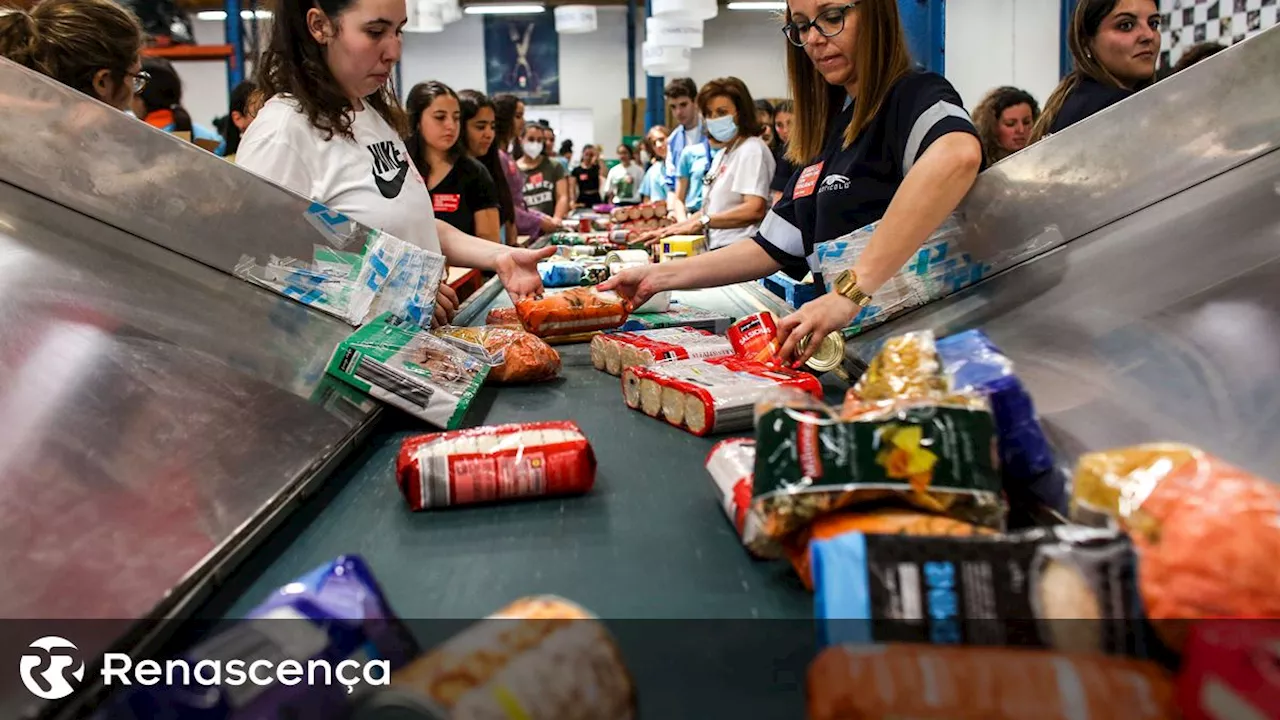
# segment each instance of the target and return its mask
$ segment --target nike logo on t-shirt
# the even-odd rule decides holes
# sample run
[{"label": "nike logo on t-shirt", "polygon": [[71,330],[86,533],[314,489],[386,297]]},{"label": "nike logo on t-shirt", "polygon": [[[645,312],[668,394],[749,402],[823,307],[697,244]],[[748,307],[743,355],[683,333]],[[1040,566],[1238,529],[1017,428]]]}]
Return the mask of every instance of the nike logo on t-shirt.
[{"label": "nike logo on t-shirt", "polygon": [[[384,198],[391,199],[398,197],[401,191],[408,172],[409,163],[400,153],[399,149],[393,141],[383,141],[367,146],[373,157],[372,173],[376,186]],[[388,179],[383,177],[394,170],[394,175]]]}]

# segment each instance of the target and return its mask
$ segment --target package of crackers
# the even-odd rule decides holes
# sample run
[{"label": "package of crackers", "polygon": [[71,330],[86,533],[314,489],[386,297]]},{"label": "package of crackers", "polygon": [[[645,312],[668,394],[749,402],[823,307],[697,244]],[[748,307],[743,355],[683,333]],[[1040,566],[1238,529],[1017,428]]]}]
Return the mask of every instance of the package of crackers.
[{"label": "package of crackers", "polygon": [[667,360],[706,359],[733,355],[732,347],[727,339],[707,331],[690,327],[678,327],[636,332],[626,332],[598,335],[591,341],[591,354],[593,367],[618,377],[627,368],[635,366],[646,366]]}]

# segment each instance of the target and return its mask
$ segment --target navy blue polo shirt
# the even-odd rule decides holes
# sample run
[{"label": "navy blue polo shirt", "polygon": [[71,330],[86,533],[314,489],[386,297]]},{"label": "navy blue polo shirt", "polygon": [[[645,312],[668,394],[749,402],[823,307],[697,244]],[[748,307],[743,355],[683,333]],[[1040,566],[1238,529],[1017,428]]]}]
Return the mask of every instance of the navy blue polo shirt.
[{"label": "navy blue polo shirt", "polygon": [[902,181],[914,164],[937,139],[956,131],[978,136],[957,92],[945,78],[933,73],[915,72],[905,75],[890,90],[878,112],[848,148],[844,148],[844,134],[854,115],[852,102],[833,119],[821,156],[805,167],[797,167],[780,200],[764,220],[755,241],[793,277],[800,279],[811,269],[818,269],[814,245],[842,237],[882,218]]}]

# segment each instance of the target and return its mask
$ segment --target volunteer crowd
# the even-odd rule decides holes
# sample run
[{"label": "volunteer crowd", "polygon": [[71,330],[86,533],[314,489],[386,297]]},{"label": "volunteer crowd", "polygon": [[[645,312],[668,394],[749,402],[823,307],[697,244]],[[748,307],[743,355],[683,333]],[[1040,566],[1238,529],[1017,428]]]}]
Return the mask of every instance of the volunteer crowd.
[{"label": "volunteer crowd", "polygon": [[[754,245],[675,270],[648,269],[610,280],[609,287],[637,303],[658,290],[713,286],[783,270],[802,276],[814,245],[881,219],[882,225],[845,295],[856,302],[875,293],[958,203],[982,169],[1155,83],[1161,41],[1157,0],[1081,0],[1068,33],[1075,68],[1044,103],[1019,88],[997,87],[969,109],[944,77],[918,70],[908,54],[896,3],[891,0],[861,0],[841,7],[812,0],[789,0],[784,31],[791,98],[774,105],[753,95],[743,78],[673,79],[664,88],[673,127],[653,126],[638,147],[575,147],[543,122],[525,122],[525,103],[510,94],[493,97],[430,80],[411,87],[402,106],[388,82],[400,55],[404,14],[390,19],[369,0],[280,0],[255,79],[234,89],[227,115],[215,130],[194,122],[182,106],[182,83],[168,60],[141,57],[144,37],[132,13],[109,0],[44,0],[29,11],[11,10],[0,16],[0,53],[358,220],[448,256],[451,264],[496,271],[514,294],[540,291],[535,266],[541,254],[517,249],[517,238],[556,231],[575,209],[666,200],[673,223],[645,238],[705,233],[713,250]],[[857,309],[834,300],[807,306],[781,330],[826,330]],[[444,289],[438,319],[448,320],[457,303]],[[1206,45],[1186,54],[1186,64],[1216,50]],[[619,161],[606,170],[606,151]]]}]

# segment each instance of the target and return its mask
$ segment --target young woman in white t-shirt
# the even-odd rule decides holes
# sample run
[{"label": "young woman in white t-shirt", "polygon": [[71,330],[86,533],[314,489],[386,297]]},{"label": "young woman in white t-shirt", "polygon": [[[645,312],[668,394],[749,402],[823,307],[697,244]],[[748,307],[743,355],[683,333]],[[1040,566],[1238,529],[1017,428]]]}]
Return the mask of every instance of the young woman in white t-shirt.
[{"label": "young woman in white t-shirt", "polygon": [[[268,45],[258,64],[258,82],[267,100],[242,140],[237,164],[361,222],[429,250],[443,252],[451,265],[495,271],[513,298],[542,292],[542,287],[536,262],[554,253],[554,248],[534,251],[503,247],[464,233],[435,218],[429,193],[402,140],[408,129],[406,115],[387,83],[402,50],[402,29],[407,20],[405,0],[280,0]],[[453,291],[442,283],[436,309],[436,323],[451,321],[459,303]]]},{"label": "young woman in white t-shirt", "polygon": [[706,122],[710,146],[721,150],[711,163],[706,176],[702,211],[686,220],[642,236],[647,245],[655,245],[664,238],[676,235],[707,234],[709,249],[724,247],[755,236],[769,209],[769,187],[776,165],[772,152],[760,136],[765,130],[758,120],[754,101],[744,83],[734,76],[710,81],[701,88],[696,101]]}]

